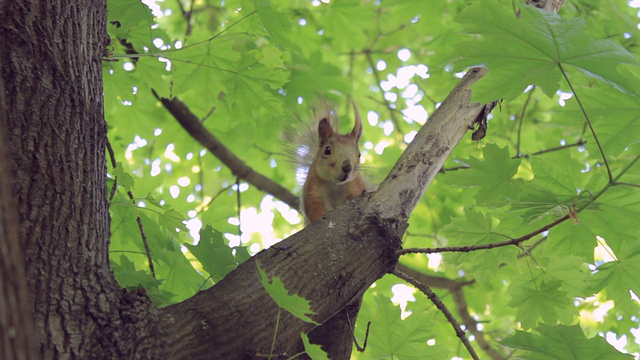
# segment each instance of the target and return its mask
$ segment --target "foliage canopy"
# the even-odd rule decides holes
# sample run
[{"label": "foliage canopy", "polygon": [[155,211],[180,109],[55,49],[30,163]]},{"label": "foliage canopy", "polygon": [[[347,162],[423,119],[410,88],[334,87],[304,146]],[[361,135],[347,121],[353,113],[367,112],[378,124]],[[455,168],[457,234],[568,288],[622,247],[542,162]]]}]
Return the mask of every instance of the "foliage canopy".
[{"label": "foliage canopy", "polygon": [[[625,1],[571,1],[556,15],[504,0],[455,1],[323,1],[247,0],[159,2],[149,6],[135,0],[108,0],[112,54],[104,66],[105,109],[111,147],[110,181],[112,229],[111,248],[112,269],[123,287],[144,287],[154,302],[165,307],[213,285],[251,255],[303,227],[295,210],[237,177],[189,135],[153,95],[180,98],[214,135],[254,170],[297,194],[300,190],[293,166],[287,162],[280,134],[321,95],[337,103],[339,111],[350,117],[348,99],[354,99],[366,119],[362,167],[374,181],[381,181],[413,136],[470,65],[483,64],[491,71],[474,87],[473,98],[482,103],[504,98],[490,118],[487,137],[477,143],[468,138],[459,144],[413,213],[404,248],[444,248],[429,254],[419,253],[402,255],[401,264],[429,276],[448,278],[447,285],[430,284],[452,312],[470,330],[473,347],[491,347],[499,354],[534,359],[604,359],[627,358],[599,337],[604,337],[624,352],[639,353],[640,301],[640,84],[638,15]],[[355,331],[357,339],[363,340],[367,321],[372,321],[367,350],[353,358],[469,358],[447,320],[426,297],[389,274],[366,293]],[[447,247],[479,246],[522,238],[518,245],[485,250],[452,252]],[[400,293],[411,294],[400,309]]]}]

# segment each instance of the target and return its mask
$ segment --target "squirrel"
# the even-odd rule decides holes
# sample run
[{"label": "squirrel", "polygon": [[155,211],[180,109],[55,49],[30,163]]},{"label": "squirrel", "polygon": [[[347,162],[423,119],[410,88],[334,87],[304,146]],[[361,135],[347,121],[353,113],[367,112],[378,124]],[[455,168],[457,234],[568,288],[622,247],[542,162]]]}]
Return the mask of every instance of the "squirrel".
[{"label": "squirrel", "polygon": [[301,209],[307,224],[316,221],[345,201],[356,197],[363,193],[371,190],[371,185],[365,180],[360,171],[360,156],[359,141],[363,132],[363,123],[357,107],[354,101],[355,123],[353,129],[348,134],[339,134],[339,120],[331,106],[326,101],[320,105],[315,107],[313,120],[308,123],[308,129],[297,135],[294,152],[298,169],[308,168],[301,195]]}]

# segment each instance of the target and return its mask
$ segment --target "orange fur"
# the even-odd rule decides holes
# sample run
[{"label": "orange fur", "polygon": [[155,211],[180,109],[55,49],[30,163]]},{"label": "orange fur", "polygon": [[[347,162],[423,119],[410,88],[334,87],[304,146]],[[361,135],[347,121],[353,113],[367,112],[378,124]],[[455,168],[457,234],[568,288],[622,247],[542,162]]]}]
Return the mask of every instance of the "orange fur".
[{"label": "orange fur", "polygon": [[360,159],[359,142],[362,131],[362,121],[354,103],[354,109],[356,113],[356,119],[354,127],[350,133],[342,135],[336,132],[327,118],[320,119],[318,126],[319,147],[311,150],[316,152],[308,172],[303,188],[302,200],[304,213],[309,223],[319,219],[327,213],[345,201],[356,197],[371,188],[359,171],[359,163]]}]

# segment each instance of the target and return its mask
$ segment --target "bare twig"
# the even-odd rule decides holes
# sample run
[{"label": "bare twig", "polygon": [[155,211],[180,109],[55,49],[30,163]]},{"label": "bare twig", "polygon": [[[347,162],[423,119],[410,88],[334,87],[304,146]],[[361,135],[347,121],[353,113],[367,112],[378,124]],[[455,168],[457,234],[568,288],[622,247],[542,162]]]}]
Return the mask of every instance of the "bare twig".
[{"label": "bare twig", "polygon": [[535,89],[535,87],[533,87],[529,92],[526,100],[522,108],[522,110],[519,119],[517,134],[516,153],[516,157],[521,157],[520,147],[521,143],[521,135],[522,125],[524,121],[524,117],[529,103],[532,97],[532,95]]},{"label": "bare twig", "polygon": [[527,158],[531,156],[535,156],[566,149],[578,146],[586,145],[587,141],[582,139],[580,139],[576,142],[571,144],[563,145],[538,151],[531,154],[519,154],[513,158],[517,158],[522,157]]},{"label": "bare twig", "polygon": [[[385,105],[389,111],[390,116],[396,130],[401,134],[403,134],[402,130],[400,126],[400,123],[396,116],[394,109],[391,104],[384,96],[384,90],[381,93]],[[371,53],[367,50],[363,50],[363,51],[375,77],[377,86],[381,86],[381,81],[382,81],[371,56]]]},{"label": "bare twig", "polygon": [[483,332],[477,328],[477,321],[471,317],[468,310],[466,301],[463,290],[464,287],[475,283],[475,280],[468,280],[464,281],[449,279],[449,278],[425,274],[402,264],[399,264],[395,267],[400,271],[412,277],[418,281],[432,288],[441,288],[450,291],[453,296],[453,299],[456,306],[456,310],[465,326],[475,337],[481,348],[494,360],[502,360],[505,358],[500,354],[485,340]]},{"label": "bare twig", "polygon": [[[153,277],[156,278],[156,276],[149,245],[140,216],[136,216],[136,219],[143,243],[149,264],[150,271]],[[114,170],[117,166],[117,162],[115,158],[115,154],[113,149],[108,139],[107,140],[107,148],[110,158],[111,165]],[[110,192],[109,201],[111,202],[115,196],[116,190],[118,186],[117,177],[115,177],[113,186]],[[134,205],[136,205],[134,197],[132,191],[127,191],[128,196]]]},{"label": "bare twig", "polygon": [[[112,168],[115,169],[117,165],[117,163],[115,159],[115,154],[111,144],[110,143],[109,139],[107,138],[106,146],[108,151],[111,164]],[[114,183],[110,191],[109,197],[108,199],[110,203],[113,199],[115,195],[118,184],[118,180],[116,175],[116,177],[114,177]]]},{"label": "bare twig", "polygon": [[444,167],[439,170],[440,173],[445,173],[451,171],[464,170],[469,169],[472,167],[463,165],[464,166],[449,167],[451,168],[444,168]]},{"label": "bare twig", "polygon": [[562,64],[558,63],[559,69],[572,92],[587,124],[595,141],[600,153],[602,157],[606,168],[610,183],[613,183],[613,177],[611,169],[603,148],[596,133],[594,129],[591,121],[581,100],[563,68]]},{"label": "bare twig", "polygon": [[240,182],[240,178],[236,176],[236,183],[235,181],[236,191],[236,204],[237,208],[238,224],[238,237],[240,241],[242,237],[242,228],[241,207],[241,199]]},{"label": "bare twig", "polygon": [[475,339],[482,350],[494,360],[501,360],[505,359],[502,355],[495,350],[484,337],[484,333],[476,327],[478,324],[476,320],[472,318],[468,310],[467,303],[462,288],[452,290],[453,299],[456,306],[456,309],[466,328],[474,335]]},{"label": "bare twig", "polygon": [[449,247],[427,248],[411,248],[401,249],[395,252],[397,255],[401,255],[415,253],[423,253],[428,254],[428,253],[451,252],[468,252],[480,250],[484,250],[513,245],[517,245],[543,232],[548,230],[570,218],[569,214],[557,219],[557,220],[521,237],[506,241],[486,244],[465,246]]},{"label": "bare twig", "polygon": [[[154,278],[156,278],[156,276],[152,258],[148,241],[140,216],[137,216],[136,219],[143,243],[145,250],[151,273]],[[135,199],[131,191],[126,192],[135,206]]]},{"label": "bare twig", "polygon": [[363,346],[360,346],[355,336],[355,331],[354,331],[352,322],[349,316],[348,312],[345,312],[346,317],[353,337],[354,346],[355,345],[358,352],[363,352],[365,351],[367,346],[369,333],[370,329],[371,321],[367,322],[367,324]]},{"label": "bare twig", "polygon": [[433,291],[426,285],[416,280],[410,276],[402,272],[396,268],[391,272],[393,274],[409,283],[425,294],[445,316],[454,329],[456,334],[474,360],[479,360],[479,358],[458,322],[445,305]]}]

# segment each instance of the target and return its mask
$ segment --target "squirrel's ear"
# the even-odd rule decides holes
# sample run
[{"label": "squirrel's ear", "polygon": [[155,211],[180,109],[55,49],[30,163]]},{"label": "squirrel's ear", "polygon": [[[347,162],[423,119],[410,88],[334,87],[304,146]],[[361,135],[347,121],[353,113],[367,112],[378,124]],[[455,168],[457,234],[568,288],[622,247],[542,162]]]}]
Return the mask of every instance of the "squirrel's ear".
[{"label": "squirrel's ear", "polygon": [[358,108],[355,102],[352,102],[354,110],[355,116],[355,122],[354,127],[350,134],[351,136],[355,138],[356,142],[359,142],[361,136],[363,132],[363,125],[361,116]]},{"label": "squirrel's ear", "polygon": [[318,127],[318,131],[320,143],[321,146],[324,142],[326,140],[334,134],[334,131],[329,122],[327,118],[325,117],[320,120]]}]

